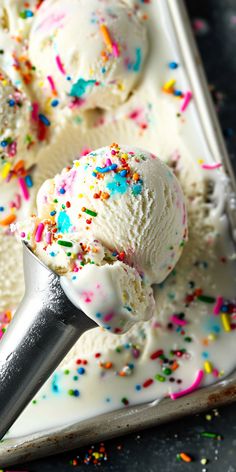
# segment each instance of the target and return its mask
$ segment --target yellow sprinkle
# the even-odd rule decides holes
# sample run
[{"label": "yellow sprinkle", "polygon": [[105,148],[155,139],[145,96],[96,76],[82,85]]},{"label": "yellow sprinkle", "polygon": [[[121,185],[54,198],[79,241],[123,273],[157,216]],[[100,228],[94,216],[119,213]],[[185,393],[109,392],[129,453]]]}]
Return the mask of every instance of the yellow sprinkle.
[{"label": "yellow sprinkle", "polygon": [[227,313],[222,313],[221,316],[221,320],[224,330],[227,332],[231,331],[230,323],[229,321],[229,317]]},{"label": "yellow sprinkle", "polygon": [[217,336],[215,334],[211,333],[208,335],[208,339],[211,341],[215,341],[217,338]]},{"label": "yellow sprinkle", "polygon": [[125,86],[123,82],[119,82],[117,85],[118,90],[122,90],[121,91],[125,90]]},{"label": "yellow sprinkle", "polygon": [[79,198],[83,198],[84,195],[83,194],[79,194],[78,197]]},{"label": "yellow sprinkle", "polygon": [[163,88],[166,91],[170,91],[172,88],[173,90],[174,84],[175,86],[176,80],[174,79],[172,79],[167,82],[165,84]]},{"label": "yellow sprinkle", "polygon": [[106,25],[102,24],[101,26],[100,24],[100,30],[102,34],[104,41],[110,53],[113,49],[112,41],[108,28],[107,29]]},{"label": "yellow sprinkle", "polygon": [[75,167],[79,167],[80,165],[79,161],[74,161],[74,165]]},{"label": "yellow sprinkle", "polygon": [[205,163],[204,162],[204,160],[202,159],[198,159],[198,163],[201,164]]},{"label": "yellow sprinkle", "polygon": [[1,171],[1,175],[4,180],[8,175],[11,169],[11,164],[9,161],[8,163],[6,162],[3,167]]},{"label": "yellow sprinkle", "polygon": [[206,373],[208,374],[212,373],[212,369],[213,370],[211,362],[207,361],[205,361],[204,364],[204,368]]},{"label": "yellow sprinkle", "polygon": [[89,187],[91,191],[92,190],[94,189],[94,185],[92,185]]},{"label": "yellow sprinkle", "polygon": [[8,85],[8,81],[6,80],[4,80],[0,83],[4,86]]},{"label": "yellow sprinkle", "polygon": [[128,159],[128,155],[125,153],[124,153],[121,155],[122,159],[127,160]]},{"label": "yellow sprinkle", "polygon": [[43,87],[44,86],[44,82],[42,81],[40,81],[38,85],[40,86],[38,87]]}]

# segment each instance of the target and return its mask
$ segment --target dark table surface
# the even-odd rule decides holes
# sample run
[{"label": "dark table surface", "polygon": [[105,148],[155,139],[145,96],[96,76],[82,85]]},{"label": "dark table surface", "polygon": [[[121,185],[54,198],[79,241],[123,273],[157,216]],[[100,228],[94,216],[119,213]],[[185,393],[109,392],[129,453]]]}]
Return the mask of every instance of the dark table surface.
[{"label": "dark table surface", "polygon": [[[182,419],[177,422],[161,426],[128,436],[80,449],[71,452],[19,466],[12,467],[11,470],[21,470],[32,472],[68,472],[74,470],[86,471],[88,467],[93,470],[99,467],[114,472],[123,471],[131,472],[138,471],[153,472],[157,471],[170,472],[181,472],[185,469],[189,472],[236,472],[236,404],[192,417]],[[231,158],[236,168],[236,135],[234,131],[236,114],[236,0],[185,0],[193,23],[197,40],[203,59],[220,120]],[[192,461],[188,463],[178,460],[178,454],[183,452],[190,456]],[[216,433],[220,438],[205,438],[200,435],[204,431]]]}]

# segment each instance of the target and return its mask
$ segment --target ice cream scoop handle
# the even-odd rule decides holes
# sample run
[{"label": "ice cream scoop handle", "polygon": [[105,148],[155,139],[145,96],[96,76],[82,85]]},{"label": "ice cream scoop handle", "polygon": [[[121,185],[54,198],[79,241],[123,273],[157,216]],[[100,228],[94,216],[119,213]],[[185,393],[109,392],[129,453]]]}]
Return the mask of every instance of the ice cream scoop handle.
[{"label": "ice cream scoop handle", "polygon": [[[41,273],[36,274],[35,283],[29,278],[33,271],[33,266],[26,276],[26,282],[28,286],[25,296],[20,306],[0,343],[0,438],[2,438],[20,414],[64,357],[82,333],[95,325],[84,313],[79,311],[67,298],[60,284],[60,278],[42,266],[36,268]],[[35,260],[31,260],[31,264],[35,265]]]}]

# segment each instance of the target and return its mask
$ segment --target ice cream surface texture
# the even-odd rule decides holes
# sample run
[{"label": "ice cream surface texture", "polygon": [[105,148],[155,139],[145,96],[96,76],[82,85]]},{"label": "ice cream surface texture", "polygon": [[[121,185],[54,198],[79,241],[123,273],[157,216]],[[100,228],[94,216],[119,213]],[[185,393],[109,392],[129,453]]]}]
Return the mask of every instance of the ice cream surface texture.
[{"label": "ice cream surface texture", "polygon": [[181,188],[171,169],[153,154],[136,148],[114,144],[86,155],[75,161],[72,168],[67,168],[54,178],[46,181],[38,192],[37,203],[38,213],[24,227],[24,222],[18,224],[18,231],[23,239],[27,241],[38,257],[54,270],[63,276],[63,286],[69,298],[104,327],[118,333],[128,329],[131,321],[144,320],[151,317],[154,305],[151,284],[162,282],[172,270],[178,260],[187,237],[187,222],[184,198]]},{"label": "ice cream surface texture", "polygon": [[72,103],[82,105],[88,108],[110,108],[124,101],[132,91],[139,79],[147,53],[147,38],[145,26],[140,20],[134,9],[124,0],[62,0],[47,0],[41,7],[33,22],[30,35],[29,50],[29,56],[43,80],[48,80],[52,89],[62,97],[69,97]]}]

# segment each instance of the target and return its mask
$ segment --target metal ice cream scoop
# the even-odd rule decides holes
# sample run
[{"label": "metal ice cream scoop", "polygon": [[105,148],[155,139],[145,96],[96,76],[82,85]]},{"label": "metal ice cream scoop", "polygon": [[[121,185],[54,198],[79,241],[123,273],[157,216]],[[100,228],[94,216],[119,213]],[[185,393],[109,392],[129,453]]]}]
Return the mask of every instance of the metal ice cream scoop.
[{"label": "metal ice cream scoop", "polygon": [[23,254],[26,291],[23,299],[12,321],[0,343],[0,438],[2,438],[17,418],[77,340],[86,330],[96,326],[95,323],[69,301],[61,287],[60,277],[49,269],[42,263],[37,258],[25,244],[23,244]]}]

